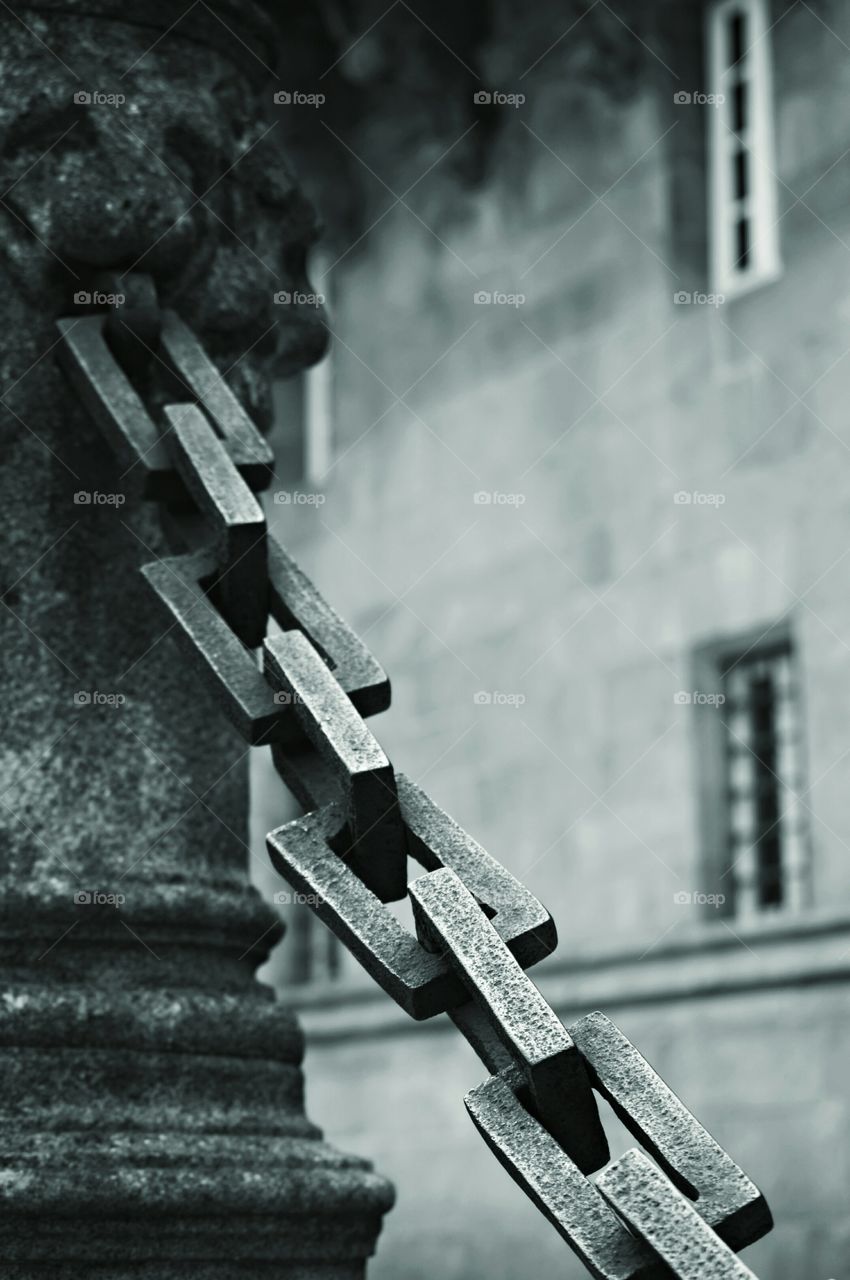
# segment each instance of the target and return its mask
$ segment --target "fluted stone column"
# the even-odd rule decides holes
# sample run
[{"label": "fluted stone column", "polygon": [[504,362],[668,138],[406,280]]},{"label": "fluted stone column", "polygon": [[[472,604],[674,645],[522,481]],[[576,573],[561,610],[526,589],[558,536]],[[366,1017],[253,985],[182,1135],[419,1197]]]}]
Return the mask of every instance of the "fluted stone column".
[{"label": "fluted stone column", "polygon": [[[204,6],[168,31],[185,6],[67,3],[7,15],[0,31],[0,123],[4,138],[0,315],[2,591],[3,780],[0,784],[0,1039],[2,1134],[0,1138],[0,1255],[3,1277],[118,1280],[360,1277],[392,1190],[365,1162],[330,1149],[302,1111],[301,1034],[293,1019],[252,976],[282,932],[275,916],[248,885],[246,748],[183,662],[152,610],[137,566],[167,551],[155,508],[120,500],[122,483],[102,467],[106,450],[56,365],[54,322],[103,269],[135,268],[154,277],[161,299],[191,323],[258,419],[263,418],[274,291],[299,288],[310,217],[266,130],[263,20],[245,5],[222,10],[227,28]],[[278,346],[278,366],[289,372],[320,354],[324,338],[313,314],[303,321],[291,307]],[[74,501],[95,490],[110,501]]]}]

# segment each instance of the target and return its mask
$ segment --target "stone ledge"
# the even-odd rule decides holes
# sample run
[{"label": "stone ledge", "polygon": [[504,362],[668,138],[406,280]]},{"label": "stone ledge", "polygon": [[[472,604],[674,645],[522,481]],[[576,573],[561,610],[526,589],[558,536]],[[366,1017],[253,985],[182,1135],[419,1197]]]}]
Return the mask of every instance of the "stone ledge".
[{"label": "stone ledge", "polygon": [[[850,916],[811,912],[791,919],[784,917],[729,923],[722,920],[663,934],[659,940],[614,951],[587,952],[566,961],[555,957],[535,970],[535,982],[565,1021],[597,1007],[608,1010],[643,1004],[658,1004],[752,991],[834,982],[850,982]],[[443,1031],[451,1025],[442,1017],[421,1024],[411,1021],[379,988],[362,986],[357,982],[320,985],[286,993],[287,1004],[298,1010],[308,1041],[314,1044],[408,1033],[421,1026]]]},{"label": "stone ledge", "polygon": [[10,983],[0,995],[0,1047],[94,1050],[222,1056],[228,1058],[271,1060],[298,1065],[303,1058],[303,1035],[292,1013],[273,999],[272,991],[257,984],[237,993],[213,994],[197,990],[157,988],[97,989],[70,984],[42,985],[31,982]]},{"label": "stone ledge", "polygon": [[[76,1240],[86,1232],[104,1232],[110,1219],[136,1220],[146,1241],[147,1257],[163,1256],[151,1248],[153,1218],[180,1235],[191,1234],[198,1220],[218,1222],[217,1233],[224,1238],[247,1215],[260,1227],[264,1218],[270,1233],[279,1235],[282,1218],[299,1220],[302,1234],[342,1215],[346,1231],[357,1230],[372,1239],[375,1233],[374,1217],[387,1211],[394,1201],[393,1187],[364,1159],[339,1152],[314,1138],[256,1134],[71,1131],[13,1133],[0,1142],[0,1179],[4,1195],[0,1237],[7,1246],[17,1218],[37,1222],[44,1231],[49,1224],[73,1223]],[[292,1253],[292,1245],[280,1236],[279,1251]],[[199,1256],[219,1256],[209,1246]],[[67,1240],[64,1258],[72,1256]]]}]

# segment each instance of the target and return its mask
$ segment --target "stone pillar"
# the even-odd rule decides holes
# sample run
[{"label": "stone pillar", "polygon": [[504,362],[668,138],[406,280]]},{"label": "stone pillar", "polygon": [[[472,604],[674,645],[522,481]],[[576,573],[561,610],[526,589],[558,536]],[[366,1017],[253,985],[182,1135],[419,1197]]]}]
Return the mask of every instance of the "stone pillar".
[{"label": "stone pillar", "polygon": [[[155,507],[120,502],[122,482],[103,467],[106,450],[55,364],[55,322],[105,269],[150,273],[165,304],[174,306],[193,327],[257,419],[263,416],[275,291],[300,288],[311,215],[281,161],[261,108],[272,53],[262,19],[247,6],[194,8],[173,28],[185,5],[140,5],[144,15],[121,20],[132,5],[70,0],[20,10],[2,26],[0,127],[4,138],[0,381],[2,568],[3,791],[0,795],[0,1061],[3,1065],[0,1254],[8,1280],[82,1280],[360,1277],[393,1192],[364,1162],[328,1148],[302,1111],[301,1034],[294,1019],[252,976],[282,932],[276,917],[247,884],[247,751],[151,612],[138,565],[167,551]],[[291,307],[277,347],[278,368],[289,372],[321,354],[324,339],[313,310],[303,321]]]}]

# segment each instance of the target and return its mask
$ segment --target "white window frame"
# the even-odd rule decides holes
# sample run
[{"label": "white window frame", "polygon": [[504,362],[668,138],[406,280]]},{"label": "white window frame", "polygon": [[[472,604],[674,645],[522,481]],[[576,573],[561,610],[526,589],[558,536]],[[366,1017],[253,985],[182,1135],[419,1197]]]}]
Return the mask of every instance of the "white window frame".
[{"label": "white window frame", "polygon": [[[303,415],[304,477],[309,486],[322,489],[333,462],[334,442],[334,398],[333,349],[332,345],[321,361],[304,372],[303,388]],[[317,292],[327,295],[330,291],[330,254],[322,245],[311,253],[309,279],[316,282]],[[325,308],[329,311],[329,298],[325,296]]]},{"label": "white window frame", "polygon": [[[772,65],[768,0],[714,0],[706,14],[707,81],[712,103],[709,107],[709,233],[713,290],[730,299],[775,280],[781,275],[774,145]],[[728,44],[730,17],[739,12],[745,20],[745,49],[739,63],[730,65]],[[737,197],[734,180],[734,157],[740,149],[747,155],[748,191],[742,200]],[[739,135],[734,130],[734,86],[740,79],[746,87],[744,127]],[[738,224],[741,219],[748,225],[748,264],[738,266]]]},{"label": "white window frame", "polygon": [[306,482],[314,488],[323,488],[333,461],[333,402],[333,379],[332,358],[329,350],[320,363],[306,371],[304,378],[304,474]]}]

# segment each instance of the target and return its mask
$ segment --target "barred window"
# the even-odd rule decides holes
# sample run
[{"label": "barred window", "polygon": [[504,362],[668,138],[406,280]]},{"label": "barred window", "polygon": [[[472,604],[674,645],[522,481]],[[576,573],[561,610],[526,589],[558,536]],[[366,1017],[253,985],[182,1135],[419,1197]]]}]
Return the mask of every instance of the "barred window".
[{"label": "barred window", "polygon": [[710,172],[710,229],[713,289],[729,297],[777,278],[780,268],[774,151],[770,33],[766,0],[716,0],[707,10],[707,76],[712,105],[708,107]]},{"label": "barred window", "polygon": [[806,809],[801,800],[804,785],[803,738],[799,680],[789,639],[754,648],[721,663],[720,678],[725,701],[721,709],[725,735],[725,786],[727,807],[726,864],[721,876],[731,891],[731,910],[737,915],[802,907],[808,899],[809,861]]}]

